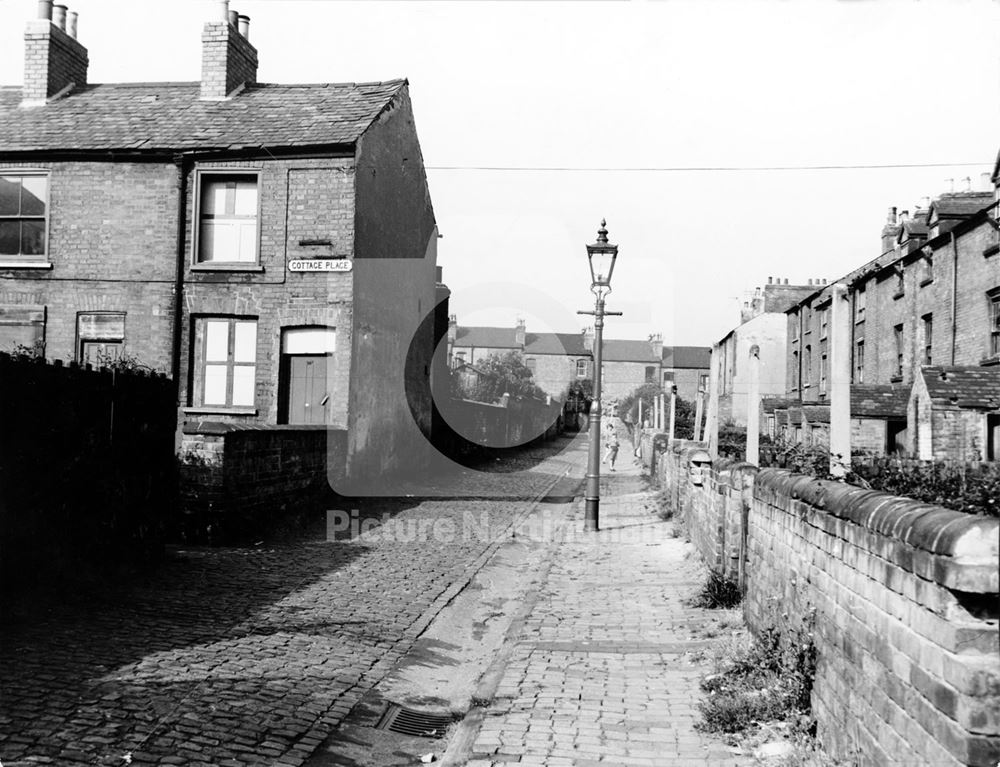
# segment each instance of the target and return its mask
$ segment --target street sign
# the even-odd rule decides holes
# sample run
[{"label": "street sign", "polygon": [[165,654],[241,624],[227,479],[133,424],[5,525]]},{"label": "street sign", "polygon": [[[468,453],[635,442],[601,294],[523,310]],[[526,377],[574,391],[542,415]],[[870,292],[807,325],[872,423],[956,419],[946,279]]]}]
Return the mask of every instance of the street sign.
[{"label": "street sign", "polygon": [[289,270],[293,272],[349,272],[352,268],[352,261],[345,258],[343,259],[294,259],[289,261]]}]

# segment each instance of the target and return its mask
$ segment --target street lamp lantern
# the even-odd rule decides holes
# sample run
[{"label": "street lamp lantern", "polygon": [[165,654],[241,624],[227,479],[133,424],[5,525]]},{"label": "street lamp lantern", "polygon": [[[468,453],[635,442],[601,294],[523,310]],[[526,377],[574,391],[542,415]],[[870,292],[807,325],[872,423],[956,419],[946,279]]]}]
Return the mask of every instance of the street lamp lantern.
[{"label": "street lamp lantern", "polygon": [[593,352],[594,365],[593,394],[589,415],[590,439],[585,494],[585,530],[596,532],[599,528],[599,499],[600,469],[602,364],[604,316],[609,315],[621,316],[621,312],[605,312],[605,298],[611,291],[610,284],[619,247],[608,242],[606,221],[602,219],[596,242],[586,246],[591,274],[591,288],[596,298],[595,311],[582,311],[577,313],[593,315],[595,330]]},{"label": "street lamp lantern", "polygon": [[610,285],[618,250],[617,245],[609,243],[607,235],[606,221],[602,219],[596,242],[586,246],[591,273],[592,283],[592,290],[599,295],[605,295],[611,292]]}]

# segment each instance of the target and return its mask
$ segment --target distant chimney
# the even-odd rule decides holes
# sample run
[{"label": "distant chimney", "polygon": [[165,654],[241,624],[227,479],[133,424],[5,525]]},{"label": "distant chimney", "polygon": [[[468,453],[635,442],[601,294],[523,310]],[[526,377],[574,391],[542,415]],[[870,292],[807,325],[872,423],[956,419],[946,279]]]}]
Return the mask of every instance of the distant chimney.
[{"label": "distant chimney", "polygon": [[982,172],[980,178],[980,185],[982,191],[992,191],[993,187],[991,173],[987,172]]},{"label": "distant chimney", "polygon": [[25,76],[22,94],[23,106],[36,106],[44,104],[50,98],[62,95],[87,84],[87,72],[89,61],[86,48],[75,39],[77,14],[70,13],[70,32],[66,32],[67,20],[67,8],[63,5],[53,6],[51,0],[41,0],[38,4],[38,18],[28,22],[25,32]]},{"label": "distant chimney", "polygon": [[589,353],[593,353],[594,339],[594,331],[592,327],[584,327],[582,331],[583,344]]},{"label": "distant chimney", "polygon": [[922,209],[927,210],[930,206],[930,198],[927,196],[923,196],[920,200],[917,206],[918,209]]},{"label": "distant chimney", "polygon": [[769,276],[767,282],[767,284],[771,285],[773,281],[771,276]]},{"label": "distant chimney", "polygon": [[246,15],[240,14],[238,17],[238,30],[241,36],[242,36],[249,41],[249,26],[250,18]]},{"label": "distant chimney", "polygon": [[516,345],[523,348],[526,341],[526,326],[525,321],[522,317],[517,319],[515,334],[515,341]]},{"label": "distant chimney", "polygon": [[785,278],[784,280],[784,284],[787,285],[789,284],[789,282],[788,278]]},{"label": "distant chimney", "polygon": [[218,100],[232,96],[246,85],[256,84],[258,61],[257,51],[238,30],[239,16],[235,11],[228,10],[228,2],[221,0],[216,3],[216,18],[205,23],[203,31],[201,99]]},{"label": "distant chimney", "polygon": [[893,206],[888,209],[886,222],[881,233],[881,252],[884,253],[894,248],[895,244],[896,238],[900,230],[897,214],[897,208]]},{"label": "distant chimney", "polygon": [[964,192],[972,192],[972,182],[971,177],[966,176],[963,181],[964,188],[963,189]]},{"label": "distant chimney", "polygon": [[457,340],[457,316],[453,314],[448,317],[448,331],[447,335],[449,343],[452,344]]},{"label": "distant chimney", "polygon": [[658,333],[648,335],[648,340],[650,345],[651,355],[653,358],[660,359],[662,358],[663,345],[662,340],[662,334]]}]

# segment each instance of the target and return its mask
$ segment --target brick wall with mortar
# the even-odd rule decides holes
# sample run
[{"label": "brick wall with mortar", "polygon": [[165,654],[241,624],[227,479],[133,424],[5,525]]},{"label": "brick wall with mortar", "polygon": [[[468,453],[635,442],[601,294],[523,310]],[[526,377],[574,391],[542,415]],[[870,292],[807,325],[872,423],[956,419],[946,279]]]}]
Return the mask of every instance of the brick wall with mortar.
[{"label": "brick wall with mortar", "polygon": [[[1000,520],[964,514],[878,492],[770,469],[757,472],[746,528],[746,544],[740,555],[745,561],[745,619],[754,630],[773,627],[788,639],[800,631],[813,632],[818,661],[812,700],[820,738],[834,756],[846,757],[856,749],[865,764],[993,765],[1000,756],[1000,676],[997,606]],[[711,483],[694,488],[681,460],[662,463],[675,509],[699,506],[689,495],[702,495],[702,505],[726,508],[725,500]],[[708,534],[691,534],[708,561],[717,560],[718,541],[711,543]],[[703,521],[692,520],[705,531],[719,528],[708,513]]]},{"label": "brick wall with mortar", "polygon": [[202,35],[202,70],[201,93],[202,98],[223,99],[242,84],[255,84],[259,58],[256,49],[230,23],[223,21],[214,21],[205,23]]},{"label": "brick wall with mortar", "polygon": [[[355,273],[289,272],[288,260],[324,257],[348,257],[354,254],[354,162],[351,157],[333,158],[215,162],[198,162],[189,174],[186,226],[180,392],[182,408],[181,424],[189,426],[202,420],[238,424],[275,424],[278,420],[278,393],[282,330],[302,326],[326,326],[336,330],[336,344],[326,377],[330,388],[329,425],[346,429],[348,418]],[[249,170],[259,174],[259,270],[204,270],[198,267],[193,238],[198,175],[220,170]],[[189,408],[200,408],[194,392],[193,335],[198,318],[215,315],[257,318],[255,414],[238,414],[221,407],[210,413],[193,413]],[[299,245],[301,240],[330,239],[330,246]]]},{"label": "brick wall with mortar", "polygon": [[535,360],[534,382],[550,396],[557,399],[563,400],[570,384],[579,380],[576,375],[577,367],[577,360],[583,360],[590,364],[590,356],[573,356],[549,354],[525,355],[524,360],[531,359]]},{"label": "brick wall with mortar", "polygon": [[182,483],[181,512],[173,522],[171,534],[179,540],[219,543],[245,540],[320,509],[329,492],[327,477],[330,467],[343,467],[347,433],[322,427],[266,426],[220,426],[212,430],[204,429],[191,437],[190,450],[180,467]]},{"label": "brick wall with mortar", "polygon": [[27,102],[43,102],[46,98],[55,95],[71,84],[80,87],[87,85],[88,54],[86,48],[74,38],[47,20],[33,20],[28,23],[25,33],[25,64],[23,96]]},{"label": "brick wall with mortar", "polygon": [[603,361],[602,390],[602,400],[607,401],[625,398],[647,382],[646,373],[646,368],[653,368],[652,376],[649,382],[661,386],[660,364],[654,360],[649,362],[627,361]]},{"label": "brick wall with mortar", "polygon": [[77,313],[105,311],[125,312],[125,350],[150,367],[165,372],[170,372],[174,300],[177,205],[177,170],[172,164],[154,163],[131,164],[107,162],[33,162],[29,165],[0,162],[0,170],[48,170],[48,236],[47,259],[52,269],[4,269],[0,261],[0,304],[46,306],[45,352],[47,359],[78,360]]}]

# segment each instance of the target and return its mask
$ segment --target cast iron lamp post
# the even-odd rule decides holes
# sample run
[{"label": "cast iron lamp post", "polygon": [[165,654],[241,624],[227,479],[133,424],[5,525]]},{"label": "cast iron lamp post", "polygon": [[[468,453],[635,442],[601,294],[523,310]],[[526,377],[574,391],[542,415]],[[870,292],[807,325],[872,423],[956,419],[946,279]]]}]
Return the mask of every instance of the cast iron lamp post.
[{"label": "cast iron lamp post", "polygon": [[597,531],[599,527],[601,428],[602,406],[601,402],[603,325],[605,315],[621,316],[622,312],[605,312],[605,298],[611,291],[610,283],[619,247],[608,242],[606,222],[602,219],[596,242],[586,246],[592,280],[591,289],[596,298],[595,311],[578,311],[595,317],[593,395],[589,419],[590,436],[588,468],[585,491],[585,531]]}]

